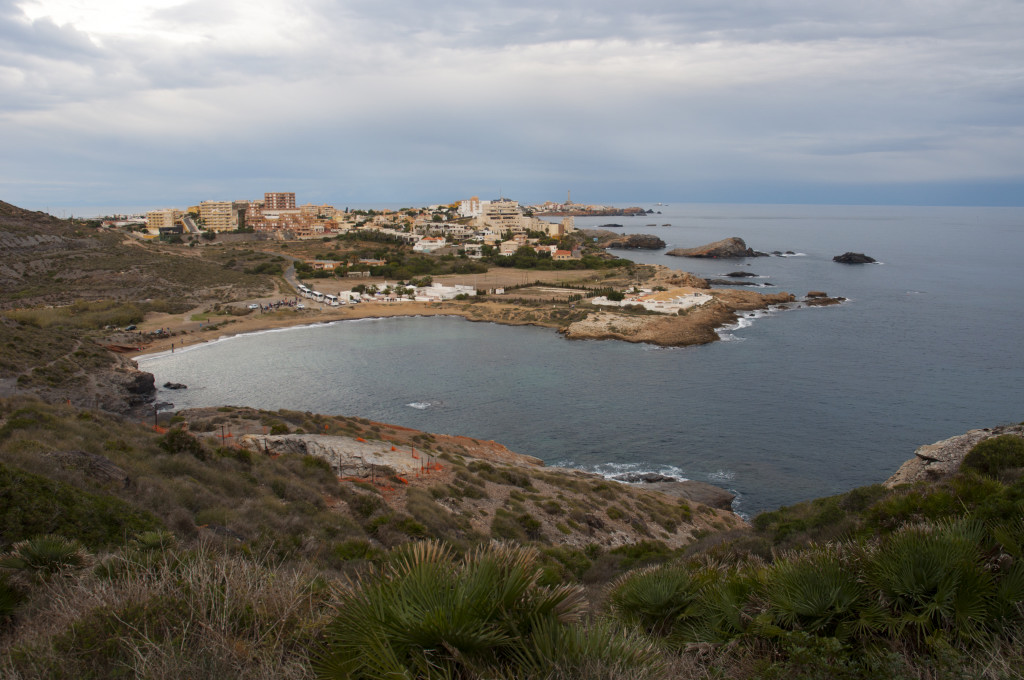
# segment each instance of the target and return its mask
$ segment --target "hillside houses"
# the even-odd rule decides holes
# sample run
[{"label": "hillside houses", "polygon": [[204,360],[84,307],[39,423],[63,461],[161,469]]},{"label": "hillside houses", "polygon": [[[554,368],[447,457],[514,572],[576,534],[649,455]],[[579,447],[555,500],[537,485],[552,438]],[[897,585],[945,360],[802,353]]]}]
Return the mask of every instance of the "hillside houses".
[{"label": "hillside houses", "polygon": [[[265,238],[282,240],[327,238],[346,233],[373,232],[413,246],[416,252],[430,254],[450,245],[455,250],[465,250],[470,257],[483,257],[483,245],[501,249],[504,254],[515,254],[504,242],[515,239],[518,245],[527,245],[526,236],[540,234],[558,240],[576,230],[572,216],[556,222],[548,222],[534,217],[530,209],[511,199],[480,200],[476,197],[450,205],[433,205],[426,208],[405,208],[398,210],[340,210],[331,205],[310,203],[299,205],[293,192],[266,192],[262,200],[205,200],[186,210],[170,209],[151,212],[148,216],[152,233],[187,224],[185,220],[192,220],[192,234],[196,230],[257,232]],[[575,259],[575,254],[551,250],[553,259]]]}]

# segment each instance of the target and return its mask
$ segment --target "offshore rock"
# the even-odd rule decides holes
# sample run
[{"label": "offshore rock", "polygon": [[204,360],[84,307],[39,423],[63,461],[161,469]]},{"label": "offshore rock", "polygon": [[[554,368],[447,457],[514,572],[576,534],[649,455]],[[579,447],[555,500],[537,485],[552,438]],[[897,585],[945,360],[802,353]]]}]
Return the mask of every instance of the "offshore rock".
[{"label": "offshore rock", "polygon": [[720,286],[758,286],[771,287],[775,285],[767,282],[761,283],[744,280],[722,279],[708,279],[707,281],[709,285],[713,287]]},{"label": "offshore rock", "polygon": [[623,473],[612,477],[613,480],[629,483],[645,483],[668,482],[673,482],[680,481],[673,477],[654,473]]},{"label": "offshore rock", "polygon": [[731,511],[735,495],[726,490],[711,484],[692,480],[683,481],[645,483],[644,488],[656,490],[671,496],[682,498],[720,509]]},{"label": "offshore rock", "polygon": [[721,259],[766,256],[767,254],[750,249],[740,237],[730,237],[716,242],[693,248],[678,248],[667,252],[668,255],[681,257],[704,258],[717,258]]},{"label": "offshore rock", "polygon": [[839,255],[833,257],[833,261],[846,264],[855,264],[876,263],[875,259],[862,253],[846,252],[845,254]]}]

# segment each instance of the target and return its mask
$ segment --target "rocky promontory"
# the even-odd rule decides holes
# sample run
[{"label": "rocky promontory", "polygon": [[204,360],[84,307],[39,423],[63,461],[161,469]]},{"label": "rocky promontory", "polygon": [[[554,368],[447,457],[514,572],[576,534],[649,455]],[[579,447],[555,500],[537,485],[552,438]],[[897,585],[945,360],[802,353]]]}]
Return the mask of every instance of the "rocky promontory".
[{"label": "rocky promontory", "polygon": [[656,236],[647,234],[630,234],[618,239],[611,241],[604,246],[606,248],[629,249],[636,249],[659,250],[665,248],[667,244],[660,238]]},{"label": "rocky promontory", "polygon": [[683,315],[650,314],[640,315],[604,310],[592,312],[583,320],[576,321],[558,330],[568,339],[614,339],[628,342],[647,343],[663,346],[684,346],[710,343],[720,339],[715,329],[737,321],[737,311],[749,311],[766,308],[772,305],[792,302],[796,299],[791,293],[762,294],[751,291],[731,290],[711,290],[714,300],[690,309]]},{"label": "rocky promontory", "polygon": [[753,250],[748,247],[742,238],[736,237],[732,237],[693,248],[677,248],[667,252],[667,255],[682,257],[722,259],[767,256],[769,254]]},{"label": "rocky promontory", "polygon": [[1020,436],[1024,436],[1024,425],[1018,424],[991,428],[977,429],[928,445],[919,446],[914,452],[915,457],[907,461],[889,478],[882,484],[890,488],[903,484],[909,484],[921,481],[937,481],[954,475],[959,469],[962,461],[975,445],[989,438],[1007,434]]}]

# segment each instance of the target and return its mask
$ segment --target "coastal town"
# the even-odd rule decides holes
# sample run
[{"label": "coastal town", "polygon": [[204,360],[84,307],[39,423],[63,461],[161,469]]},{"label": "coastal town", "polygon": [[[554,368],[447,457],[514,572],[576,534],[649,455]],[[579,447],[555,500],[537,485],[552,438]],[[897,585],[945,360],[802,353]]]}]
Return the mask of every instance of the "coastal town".
[{"label": "coastal town", "polygon": [[[482,200],[476,196],[448,204],[393,210],[351,210],[309,203],[298,206],[294,192],[266,192],[262,200],[232,201],[206,200],[185,209],[165,209],[103,221],[106,226],[128,227],[138,239],[180,243],[208,243],[229,234],[266,242],[327,240],[345,237],[389,242],[409,247],[411,253],[438,257],[451,256],[472,260],[526,257],[553,263],[581,262],[585,243],[575,226],[574,216],[641,215],[647,211],[639,207],[574,204],[570,194],[564,203],[547,202],[534,206],[524,206],[509,198]],[[324,308],[363,303],[436,302],[474,298],[478,293],[477,286],[463,283],[446,284],[427,278],[363,283],[359,280],[381,273],[389,262],[383,257],[340,256],[331,252],[322,257],[305,258],[294,263],[298,277],[293,285],[299,296]],[[634,286],[624,293],[590,296],[594,305],[635,308],[670,315],[711,301],[713,297],[690,286],[671,288]],[[300,280],[321,278],[357,280],[350,287],[328,286],[332,290],[321,290]],[[497,284],[478,291],[483,294],[502,295],[505,287]],[[263,311],[263,303],[253,301],[248,308]],[[570,298],[573,290],[557,290]],[[304,309],[307,302],[298,302],[297,309]],[[558,221],[540,219],[539,214]]]},{"label": "coastal town", "polygon": [[[555,240],[574,232],[574,216],[638,215],[647,212],[638,206],[620,209],[611,206],[575,204],[568,197],[565,203],[546,202],[536,206],[523,206],[509,197],[485,201],[475,197],[444,205],[437,204],[421,208],[353,210],[309,203],[297,205],[295,192],[266,192],[262,200],[205,200],[185,209],[171,208],[108,220],[107,224],[120,226],[137,225],[150,238],[161,238],[208,233],[255,233],[266,239],[283,240],[324,238],[360,231],[389,235],[414,247],[415,252],[432,252],[455,245],[472,257],[481,257],[485,247],[498,248],[503,255],[511,255],[525,242],[508,238],[535,233]],[[573,252],[556,249],[547,249],[553,259],[574,259]],[[537,215],[563,218],[557,222],[542,221]]]}]

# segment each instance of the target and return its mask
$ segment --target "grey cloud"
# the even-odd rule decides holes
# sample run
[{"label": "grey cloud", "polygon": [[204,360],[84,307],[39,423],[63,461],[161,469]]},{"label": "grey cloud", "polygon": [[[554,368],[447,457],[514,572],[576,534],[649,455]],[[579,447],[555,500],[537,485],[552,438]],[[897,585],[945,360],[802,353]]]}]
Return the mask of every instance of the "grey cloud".
[{"label": "grey cloud", "polygon": [[38,19],[30,22],[22,11],[10,0],[0,1],[0,53],[5,64],[17,63],[30,55],[41,58],[67,60],[85,57],[93,57],[99,54],[99,50],[87,35],[70,26],[59,26],[49,19]]},{"label": "grey cloud", "polygon": [[325,17],[342,17],[348,22],[384,27],[384,31],[403,36],[433,34],[479,45],[503,46],[551,41],[621,38],[627,40],[655,39],[686,43],[714,40],[758,41],[783,40],[797,41],[851,38],[890,38],[929,35],[974,29],[998,30],[1020,19],[1024,9],[1014,0],[955,1],[942,4],[872,0],[855,3],[823,3],[817,0],[732,0],[704,0],[681,2],[670,0],[634,0],[628,3],[605,0],[523,0],[513,4],[499,0],[449,0],[427,3],[416,0],[353,0],[324,7]]},{"label": "grey cloud", "polygon": [[[105,36],[98,46],[73,28],[26,20],[10,0],[0,0],[0,43],[19,46],[0,57],[24,76],[0,82],[0,125],[19,141],[0,162],[0,190],[13,185],[6,177],[74,186],[76,174],[109,184],[107,194],[212,191],[240,199],[278,181],[319,191],[325,201],[342,196],[403,200],[415,191],[450,199],[449,191],[535,190],[546,184],[628,193],[658,187],[799,182],[873,183],[883,176],[979,178],[1006,172],[1015,151],[1024,152],[1019,126],[1024,117],[1024,51],[1022,3],[993,0],[943,2],[921,17],[918,3],[869,1],[855,5],[804,0],[661,2],[444,0],[298,1],[291,9],[310,26],[302,35],[281,35],[275,44],[217,39],[218,26],[233,26],[236,4],[197,2],[154,14],[154,27],[209,37],[184,47],[147,37]],[[89,172],[112,149],[126,150],[133,166]],[[37,107],[40,116],[14,116],[15,108]],[[1006,150],[1000,162],[988,151],[997,141]],[[953,153],[971,162],[947,163]]]}]

